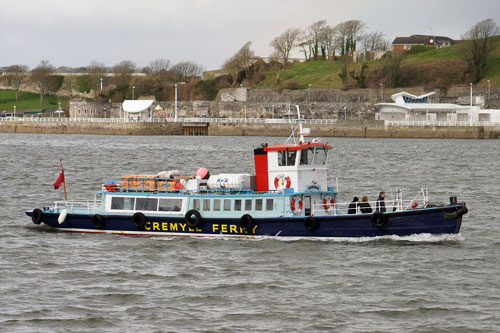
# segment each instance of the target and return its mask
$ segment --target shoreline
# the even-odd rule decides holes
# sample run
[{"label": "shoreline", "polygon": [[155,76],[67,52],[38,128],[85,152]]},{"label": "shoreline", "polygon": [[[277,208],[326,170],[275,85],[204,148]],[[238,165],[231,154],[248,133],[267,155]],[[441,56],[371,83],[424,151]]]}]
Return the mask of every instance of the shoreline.
[{"label": "shoreline", "polygon": [[[180,122],[150,123],[146,122],[138,123],[122,123],[108,122],[90,123],[68,122],[33,122],[14,121],[10,122],[0,122],[0,133],[66,134],[113,135],[195,135],[218,136],[290,136],[290,124],[242,123],[186,123]],[[453,139],[500,139],[500,126],[424,126],[420,127],[414,126],[384,126],[382,121],[340,121],[333,124],[308,124],[304,126],[310,128],[310,137],[397,138],[430,138]]]}]

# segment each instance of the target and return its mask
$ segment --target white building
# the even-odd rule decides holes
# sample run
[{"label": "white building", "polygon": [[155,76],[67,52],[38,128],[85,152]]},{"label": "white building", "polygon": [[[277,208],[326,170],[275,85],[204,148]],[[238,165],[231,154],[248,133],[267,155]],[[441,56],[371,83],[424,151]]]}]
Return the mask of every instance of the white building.
[{"label": "white building", "polygon": [[386,125],[392,122],[404,122],[410,124],[411,122],[436,123],[440,123],[443,125],[459,125],[466,122],[470,124],[480,122],[500,122],[500,110],[482,109],[478,106],[468,106],[446,103],[431,103],[429,97],[435,93],[433,92],[418,96],[405,92],[401,92],[392,95],[391,98],[395,103],[379,103],[374,105],[379,111],[376,115],[376,120],[384,120]]}]

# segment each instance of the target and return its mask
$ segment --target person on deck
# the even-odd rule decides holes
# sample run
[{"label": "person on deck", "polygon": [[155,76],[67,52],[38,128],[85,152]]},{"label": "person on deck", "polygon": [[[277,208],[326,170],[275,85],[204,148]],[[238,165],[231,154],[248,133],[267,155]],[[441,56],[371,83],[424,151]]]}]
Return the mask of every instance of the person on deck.
[{"label": "person on deck", "polygon": [[383,191],[381,191],[378,198],[376,202],[376,211],[385,212],[386,212],[385,201],[384,202],[385,196],[385,192]]},{"label": "person on deck", "polygon": [[359,206],[362,213],[372,213],[372,209],[368,201],[368,200],[367,196],[363,196],[361,201],[358,206]]},{"label": "person on deck", "polygon": [[358,197],[354,197],[352,202],[349,205],[348,210],[348,214],[356,214],[357,212],[357,210],[359,199]]}]

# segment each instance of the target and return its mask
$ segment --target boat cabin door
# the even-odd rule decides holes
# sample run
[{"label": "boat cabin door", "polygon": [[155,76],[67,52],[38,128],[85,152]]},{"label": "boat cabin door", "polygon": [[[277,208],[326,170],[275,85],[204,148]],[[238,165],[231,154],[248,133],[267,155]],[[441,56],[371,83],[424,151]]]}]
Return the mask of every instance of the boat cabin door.
[{"label": "boat cabin door", "polygon": [[303,198],[304,212],[305,216],[311,216],[311,196],[304,196]]}]

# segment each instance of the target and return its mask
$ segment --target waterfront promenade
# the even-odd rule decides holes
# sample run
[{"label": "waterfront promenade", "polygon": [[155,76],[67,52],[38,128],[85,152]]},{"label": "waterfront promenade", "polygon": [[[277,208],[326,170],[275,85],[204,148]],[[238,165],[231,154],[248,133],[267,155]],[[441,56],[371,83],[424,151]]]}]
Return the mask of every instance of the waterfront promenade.
[{"label": "waterfront promenade", "polygon": [[[159,118],[137,121],[121,118],[74,118],[0,117],[0,133],[76,134],[119,135],[199,135],[222,136],[288,136],[290,132],[290,127],[297,127],[297,119],[240,118]],[[368,120],[305,119],[302,124],[310,129],[312,137],[363,137],[430,138],[471,139],[500,139],[500,123],[488,122],[459,122],[455,123],[443,122],[395,122]]]}]

